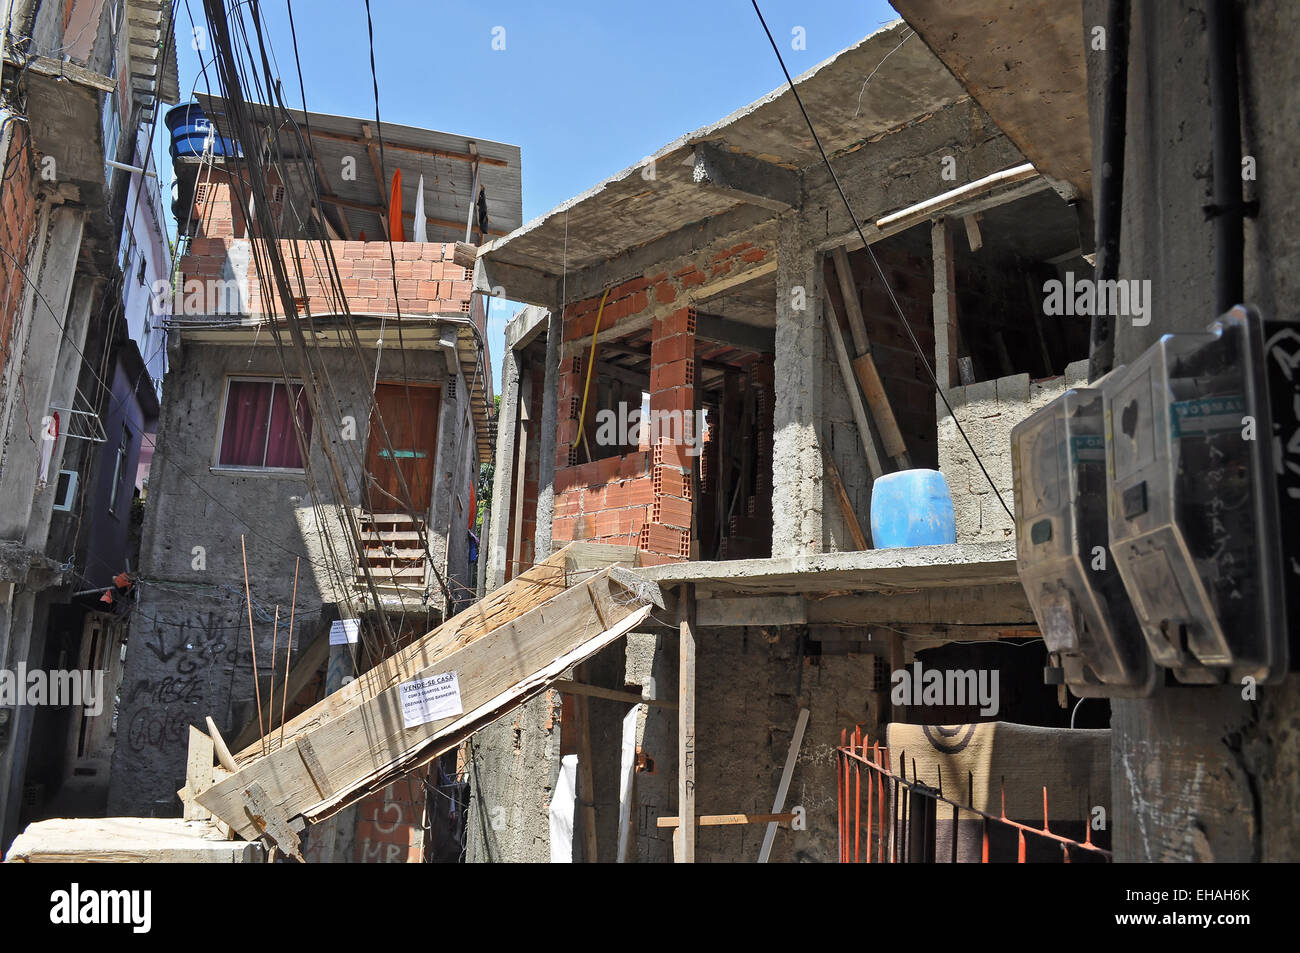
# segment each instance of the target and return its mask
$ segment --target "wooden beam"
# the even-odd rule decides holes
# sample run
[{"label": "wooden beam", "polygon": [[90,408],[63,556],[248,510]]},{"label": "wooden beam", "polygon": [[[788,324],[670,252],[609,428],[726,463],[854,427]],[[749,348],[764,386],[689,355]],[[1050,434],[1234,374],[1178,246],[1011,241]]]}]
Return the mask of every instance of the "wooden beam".
[{"label": "wooden beam", "polygon": [[832,250],[832,259],[857,356],[852,363],[856,375],[881,436],[886,454],[902,469],[909,469],[911,465],[906,446],[896,421],[893,410],[874,362],[855,280],[844,248],[840,246]]},{"label": "wooden beam", "polygon": [[[498,167],[509,167],[509,161],[501,159],[488,157],[476,154],[456,152],[429,147],[417,146],[384,140],[385,151],[393,150],[459,161],[472,162],[477,161],[482,164]],[[365,138],[316,129],[312,130],[312,137],[366,146],[369,142],[374,141],[369,132],[370,127],[367,123]]]},{"label": "wooden beam", "polygon": [[875,438],[868,421],[866,411],[840,325],[829,296],[824,297],[825,308],[824,319],[831,337],[841,375],[842,383],[846,392],[867,460],[868,465],[873,481],[882,476],[884,472],[876,445]]},{"label": "wooden beam", "polygon": [[[591,738],[589,705],[587,696],[579,694],[570,696],[573,707],[573,722],[578,758],[576,800],[580,822],[580,836],[583,862],[599,863],[596,823],[593,756]],[[579,666],[575,673],[581,678],[585,673],[585,666]]]},{"label": "wooden beam", "polygon": [[870,548],[848,494],[837,466],[823,443],[822,452],[826,476],[830,482],[840,507],[841,513],[858,550],[865,550]]},{"label": "wooden beam", "polygon": [[696,838],[695,829],[695,743],[696,666],[695,597],[693,584],[687,583],[679,586],[679,652],[678,765],[678,812],[683,821],[677,862],[694,863]]},{"label": "wooden beam", "polygon": [[208,734],[214,746],[214,750],[219,764],[228,771],[233,772],[237,771],[238,767],[218,729],[212,718],[208,716],[205,721],[208,728]]},{"label": "wooden beam", "polygon": [[[707,815],[695,816],[695,826],[732,826],[767,823],[774,826],[781,823],[791,823],[797,816],[793,813],[751,814],[735,813],[737,814]],[[681,820],[674,816],[663,816],[656,819],[656,825],[660,828],[681,828]]]},{"label": "wooden beam", "polygon": [[552,683],[552,687],[564,694],[573,695],[580,695],[633,704],[641,704],[672,709],[676,709],[678,705],[676,701],[671,699],[650,699],[633,693],[570,680],[560,680]]},{"label": "wooden beam", "polygon": [[[328,196],[321,194],[321,203],[343,208],[350,208],[370,213],[380,217],[386,222],[387,216],[386,210],[373,204],[346,199],[336,196]],[[461,225],[454,221],[426,216],[426,221],[433,225],[459,230]],[[414,221],[414,212],[403,211],[403,221]],[[489,229],[488,235],[501,236],[508,233],[500,230]]]},{"label": "wooden beam", "polygon": [[[772,814],[777,816],[783,810],[794,770],[810,714],[808,708],[802,708],[799,713],[788,750],[780,781],[773,803]],[[764,864],[768,862],[776,834],[777,824],[774,820],[768,824],[757,862]]]},{"label": "wooden beam", "polygon": [[[320,799],[311,773],[292,744],[255,758],[200,797],[200,803],[247,837],[253,830],[244,811],[242,792],[255,780],[287,817],[319,821],[460,743],[464,737],[545,689],[553,679],[643,622],[650,610],[641,598],[613,579],[609,569],[583,579],[537,608],[505,624],[493,626],[472,641],[449,652],[437,653],[443,626],[416,642],[414,658],[435,653],[433,662],[416,666],[406,649],[399,656],[395,683],[386,686],[388,666],[383,662],[350,684],[382,689],[370,697],[355,694],[330,717],[325,702],[306,713],[304,728],[294,736],[308,736],[320,765],[336,792],[330,799]],[[401,688],[414,680],[445,676],[456,672],[459,708],[430,720],[407,723],[410,712]],[[374,672],[377,683],[366,686]]]}]

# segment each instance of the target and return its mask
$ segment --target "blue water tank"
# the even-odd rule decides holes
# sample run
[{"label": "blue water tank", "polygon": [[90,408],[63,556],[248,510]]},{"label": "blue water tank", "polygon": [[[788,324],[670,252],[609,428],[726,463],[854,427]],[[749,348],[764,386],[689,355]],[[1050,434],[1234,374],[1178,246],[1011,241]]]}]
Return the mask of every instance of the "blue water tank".
[{"label": "blue water tank", "polygon": [[886,548],[951,544],[956,542],[955,512],[951,493],[945,478],[938,470],[914,469],[884,475],[873,483],[871,506],[871,530],[875,548]]},{"label": "blue water tank", "polygon": [[217,157],[238,156],[242,154],[238,144],[232,139],[214,134],[212,128],[201,107],[196,101],[174,107],[164,117],[171,136],[170,153],[173,159],[184,157],[202,157],[209,136],[213,134],[212,154]]}]

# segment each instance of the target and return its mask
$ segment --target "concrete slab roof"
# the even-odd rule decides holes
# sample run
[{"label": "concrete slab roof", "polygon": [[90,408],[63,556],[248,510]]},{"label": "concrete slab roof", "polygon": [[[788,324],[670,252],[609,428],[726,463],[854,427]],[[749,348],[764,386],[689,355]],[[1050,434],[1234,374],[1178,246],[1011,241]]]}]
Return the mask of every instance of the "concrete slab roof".
[{"label": "concrete slab roof", "polygon": [[[762,190],[764,178],[770,179],[776,206],[790,197],[781,171],[796,172],[821,161],[789,87],[784,85],[760,99],[711,124],[681,136],[654,153],[505,236],[487,243],[479,254],[494,262],[527,268],[549,278],[602,263],[624,251],[644,245],[684,227],[755,201],[746,189]],[[796,84],[828,153],[833,157],[861,148],[865,144],[969,96],[905,23],[897,20],[797,77]],[[701,145],[722,164],[737,163],[739,189],[699,187],[696,154]]]},{"label": "concrete slab roof", "polygon": [[879,592],[1018,584],[1014,540],[917,547],[906,547],[760,559],[684,562],[636,569],[638,573],[663,585],[691,582],[714,591],[750,594],[807,594]]},{"label": "concrete slab roof", "polygon": [[[384,234],[380,217],[388,212],[389,186],[380,184],[380,177],[390,184],[395,169],[402,170],[403,210],[409,220],[413,215],[420,174],[424,177],[425,210],[429,241],[463,241],[474,190],[474,157],[478,157],[478,180],[486,195],[489,234],[504,235],[522,222],[520,148],[514,145],[385,122],[377,130],[373,120],[288,109],[283,111],[260,104],[250,104],[255,120],[268,137],[273,129],[285,156],[297,157],[309,123],[312,134],[307,162],[287,162],[291,192],[310,196],[309,170],[312,156],[324,186],[323,203],[354,240],[365,230],[372,239]],[[200,93],[196,98],[221,135],[229,136],[222,98]],[[381,175],[378,146],[379,134],[384,141]],[[350,158],[354,174],[344,177],[345,160]]]},{"label": "concrete slab roof", "polygon": [[1017,147],[1044,174],[1074,187],[1083,198],[1091,200],[1091,140],[1087,99],[1086,41],[1081,3],[1063,3],[1058,0],[966,0],[958,5],[945,0],[891,0],[893,6]]}]

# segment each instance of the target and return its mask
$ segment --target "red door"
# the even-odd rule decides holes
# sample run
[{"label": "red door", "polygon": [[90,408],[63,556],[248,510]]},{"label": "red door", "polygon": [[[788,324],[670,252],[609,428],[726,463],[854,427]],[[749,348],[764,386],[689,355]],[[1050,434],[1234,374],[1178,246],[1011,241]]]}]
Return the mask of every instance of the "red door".
[{"label": "red door", "polygon": [[375,415],[371,417],[367,458],[367,505],[372,513],[407,512],[408,506],[399,473],[410,493],[409,508],[418,519],[428,511],[431,499],[440,393],[436,386],[381,383],[376,386]]}]

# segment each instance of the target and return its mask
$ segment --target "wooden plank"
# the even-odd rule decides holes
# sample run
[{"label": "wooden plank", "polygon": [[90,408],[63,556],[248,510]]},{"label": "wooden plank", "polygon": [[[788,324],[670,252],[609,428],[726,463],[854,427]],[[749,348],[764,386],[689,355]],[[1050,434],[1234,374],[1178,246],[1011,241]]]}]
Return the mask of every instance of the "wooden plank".
[{"label": "wooden plank", "polygon": [[646,606],[634,612],[613,627],[551,662],[438,733],[432,743],[420,743],[399,760],[384,766],[350,788],[350,792],[339,798],[314,805],[304,812],[304,818],[314,822],[333,813],[417,769],[422,768],[444,753],[456,749],[478,730],[538,695],[575,664],[585,660],[643,624],[651,610]]},{"label": "wooden plank", "polygon": [[868,422],[866,411],[839,322],[829,296],[824,297],[825,310],[824,317],[835,351],[843,386],[846,392],[867,460],[872,479],[877,479],[884,474],[873,433]]},{"label": "wooden plank", "polygon": [[[772,814],[777,815],[783,810],[795,767],[810,714],[809,709],[803,708],[799,713],[776,794],[773,803]],[[773,845],[777,828],[776,821],[768,824],[757,862],[764,864],[768,862]]]},{"label": "wooden plank", "polygon": [[5,858],[8,863],[259,863],[265,859],[265,851],[261,843],[223,839],[215,827],[177,818],[110,817],[104,818],[52,819],[33,823],[15,838]]},{"label": "wooden plank", "polygon": [[209,736],[213,743],[219,764],[228,771],[234,772],[238,769],[235,760],[232,756],[213,719],[209,716],[205,718]]},{"label": "wooden plank", "polygon": [[328,798],[334,791],[327,772],[321,763],[308,737],[304,736],[296,740],[295,745],[310,774],[313,781],[322,798]]},{"label": "wooden plank", "polygon": [[858,550],[866,550],[870,547],[849,497],[838,468],[823,442],[822,451],[825,471],[836,497],[843,517]]},{"label": "wooden plank", "polygon": [[[379,663],[355,680],[343,686],[306,711],[291,719],[286,727],[286,745],[298,734],[317,726],[337,713],[350,709],[358,699],[373,698],[409,677],[409,673],[424,668],[500,625],[522,616],[564,590],[570,551],[565,547],[435,629],[427,635]],[[240,751],[238,760],[242,763],[261,755],[258,745],[251,743]]]},{"label": "wooden plank", "polygon": [[513,559],[506,564],[507,579],[512,578],[524,568],[524,561],[522,556],[523,528],[524,521],[523,516],[527,484],[527,460],[528,426],[531,419],[532,372],[530,367],[522,376],[519,390],[518,431],[516,451],[517,457],[515,472],[520,475],[520,479],[513,481],[514,501],[512,553]]},{"label": "wooden plank", "polygon": [[565,694],[586,696],[624,702],[630,704],[642,704],[673,709],[677,708],[677,701],[670,699],[649,699],[633,693],[569,680],[560,680],[552,683],[551,687]]},{"label": "wooden plank", "polygon": [[851,362],[882,439],[886,453],[902,469],[910,469],[910,459],[890,403],[871,355],[871,344],[866,329],[858,292],[845,249],[841,246],[832,249],[832,259],[857,357]]},{"label": "wooden plank", "polygon": [[300,850],[298,838],[288,824],[288,820],[277,806],[272,803],[261,785],[255,781],[248,784],[243,793],[245,808],[251,818],[251,823],[277,847],[292,856],[300,862],[305,862]]},{"label": "wooden plank", "polygon": [[623,719],[620,755],[620,786],[618,836],[616,863],[625,863],[631,860],[634,849],[638,814],[636,789],[637,773],[637,747],[636,742],[638,723],[642,709],[637,705],[626,712]]},{"label": "wooden plank", "polygon": [[197,803],[197,796],[214,784],[213,774],[215,750],[212,739],[192,724],[189,730],[189,740],[183,817],[187,820],[206,820],[212,815]]},{"label": "wooden plank", "polygon": [[[744,814],[700,815],[695,818],[696,827],[713,826],[734,826],[766,823],[774,827],[779,824],[792,822],[797,816],[793,813],[777,813],[766,814]],[[671,816],[664,816],[656,819],[657,827],[677,829],[681,826],[680,818]]]},{"label": "wooden plank", "polygon": [[[599,863],[596,824],[593,755],[591,740],[589,707],[587,695],[574,695],[570,697],[573,706],[573,722],[578,760],[576,799],[580,821],[580,838],[583,862]],[[580,678],[585,670],[580,666],[577,671]]]},{"label": "wooden plank", "polygon": [[[405,728],[399,687],[402,681],[453,671],[457,672],[463,709],[473,712],[510,694],[513,685],[533,686],[527,681],[557,659],[597,640],[602,633],[593,602],[608,625],[622,623],[644,607],[611,577],[607,570],[563,592],[518,618],[496,627],[448,653],[440,654],[372,697],[361,697],[304,731],[338,792],[330,804],[340,804],[370,776],[382,776],[405,759],[419,757],[427,747],[461,725],[456,715]],[[278,749],[245,764],[238,773],[204,793],[201,803],[243,834],[251,831],[243,814],[240,793],[252,780],[262,784],[271,800],[292,819],[320,803],[310,773],[296,751]]]},{"label": "wooden plank", "polygon": [[695,743],[695,682],[696,672],[695,597],[693,585],[688,583],[680,586],[678,595],[679,621],[678,797],[678,812],[683,821],[677,862],[693,863],[695,859]]}]

